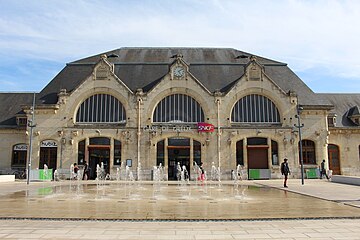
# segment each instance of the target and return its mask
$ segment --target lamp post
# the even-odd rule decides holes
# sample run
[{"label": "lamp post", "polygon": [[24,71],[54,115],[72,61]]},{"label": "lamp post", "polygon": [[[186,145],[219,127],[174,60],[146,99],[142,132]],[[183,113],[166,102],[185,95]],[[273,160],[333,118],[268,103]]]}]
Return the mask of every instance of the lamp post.
[{"label": "lamp post", "polygon": [[27,173],[27,185],[29,185],[30,181],[30,172],[31,168],[32,154],[32,148],[33,132],[33,128],[37,125],[35,124],[34,124],[35,106],[35,93],[34,91],[33,97],[33,101],[32,106],[30,109],[30,114],[32,115],[32,119],[28,121],[28,127],[30,127],[30,135],[29,152]]},{"label": "lamp post", "polygon": [[295,116],[298,120],[297,126],[295,123],[294,125],[297,129],[298,127],[299,139],[300,155],[301,173],[301,180],[303,186],[304,184],[304,169],[303,158],[302,143],[301,128],[304,127],[304,124],[301,124],[300,113],[301,109],[302,111],[303,109],[298,103],[297,108],[297,115]]}]

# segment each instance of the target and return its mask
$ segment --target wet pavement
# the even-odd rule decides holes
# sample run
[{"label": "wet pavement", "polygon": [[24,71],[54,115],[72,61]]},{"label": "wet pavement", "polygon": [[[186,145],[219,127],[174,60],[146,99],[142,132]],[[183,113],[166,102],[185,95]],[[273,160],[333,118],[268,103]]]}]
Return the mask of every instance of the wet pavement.
[{"label": "wet pavement", "polygon": [[117,183],[98,187],[93,181],[80,186],[66,182],[56,183],[31,183],[28,187],[25,182],[5,183],[0,184],[0,239],[7,239],[360,239],[360,209],[358,205],[360,198],[360,187],[340,184],[317,180],[307,180],[303,186],[298,179],[290,179],[288,189],[281,188],[282,180],[252,181],[243,181],[235,188],[230,181],[220,185],[202,185],[180,186],[176,184],[152,185],[146,183],[142,185]]},{"label": "wet pavement", "polygon": [[[6,188],[0,196],[0,218],[15,218],[82,219],[86,220],[90,219],[127,220],[233,220],[256,219],[287,219],[310,218],[327,218],[360,217],[360,209],[349,205],[356,199],[342,199],[342,201],[330,201],[316,197],[307,196],[296,191],[295,187],[288,189],[275,188],[272,181],[243,181],[235,185],[231,182],[198,184],[193,182],[181,184],[174,182],[162,182],[154,184],[150,182],[105,182],[99,184],[95,181],[66,182],[35,182],[28,186],[23,182],[17,182],[9,185],[14,187],[12,191],[1,184],[0,189]],[[341,186],[337,184],[327,185],[337,187]]]}]

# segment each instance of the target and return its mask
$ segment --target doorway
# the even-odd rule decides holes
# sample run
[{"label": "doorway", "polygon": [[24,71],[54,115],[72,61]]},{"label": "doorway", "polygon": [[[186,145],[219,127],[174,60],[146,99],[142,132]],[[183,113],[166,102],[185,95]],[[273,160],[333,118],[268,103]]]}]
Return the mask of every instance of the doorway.
[{"label": "doorway", "polygon": [[168,141],[168,180],[179,180],[177,179],[177,175],[178,171],[177,168],[178,162],[180,165],[182,169],[184,165],[190,177],[190,139],[188,138],[169,138]]},{"label": "doorway", "polygon": [[54,171],[57,167],[57,147],[41,147],[40,150],[40,156],[39,165],[39,169],[43,169],[45,163],[48,167],[48,169],[52,169]]},{"label": "doorway", "polygon": [[339,175],[341,174],[340,167],[340,159],[339,148],[337,145],[329,144],[328,147],[328,155],[329,165],[329,169],[333,171],[332,174],[335,175]]},{"label": "doorway", "polygon": [[96,169],[98,164],[100,167],[102,162],[103,163],[105,172],[105,174],[109,174],[110,172],[110,146],[95,146],[97,147],[88,146],[89,152],[89,178],[92,180],[96,179],[97,175]]}]

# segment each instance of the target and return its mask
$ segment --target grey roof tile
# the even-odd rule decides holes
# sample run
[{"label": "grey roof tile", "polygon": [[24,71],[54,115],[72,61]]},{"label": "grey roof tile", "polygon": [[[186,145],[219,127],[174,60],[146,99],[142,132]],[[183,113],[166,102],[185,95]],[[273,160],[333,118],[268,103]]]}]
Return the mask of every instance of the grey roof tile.
[{"label": "grey roof tile", "polygon": [[16,114],[20,114],[24,113],[22,110],[21,105],[31,105],[33,100],[33,93],[0,93],[0,100],[1,104],[0,109],[0,127],[9,126],[16,126]]},{"label": "grey roof tile", "polygon": [[350,94],[330,93],[319,93],[318,95],[323,98],[326,99],[334,105],[334,109],[330,112],[337,114],[336,121],[336,126],[339,127],[356,127],[357,125],[352,122],[347,116],[350,109],[356,106],[360,107],[360,94]]}]

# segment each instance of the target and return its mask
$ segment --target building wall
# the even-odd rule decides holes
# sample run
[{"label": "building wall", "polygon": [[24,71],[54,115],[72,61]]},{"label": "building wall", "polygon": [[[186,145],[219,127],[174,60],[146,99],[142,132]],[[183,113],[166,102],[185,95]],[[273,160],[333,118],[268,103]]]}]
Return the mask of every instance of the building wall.
[{"label": "building wall", "polygon": [[[250,79],[248,69],[246,74],[226,93],[211,93],[188,71],[184,79],[175,79],[171,73],[172,65],[168,75],[146,94],[139,90],[135,93],[125,86],[122,81],[113,74],[111,65],[104,59],[95,67],[93,74],[86,78],[80,86],[70,93],[63,91],[59,92],[59,100],[57,104],[52,106],[36,106],[35,121],[37,125],[33,135],[33,168],[43,168],[39,166],[40,146],[41,141],[52,140],[57,141],[57,168],[69,168],[72,163],[77,162],[78,154],[78,143],[86,138],[87,145],[90,137],[109,137],[113,143],[114,138],[122,142],[122,163],[127,159],[133,159],[132,171],[140,164],[142,169],[147,172],[146,179],[150,178],[150,171],[156,163],[156,145],[158,141],[172,137],[186,137],[200,142],[202,146],[201,150],[202,160],[205,170],[210,171],[212,165],[221,166],[223,179],[230,179],[231,170],[236,169],[236,142],[244,139],[244,164],[247,168],[247,158],[246,139],[252,137],[262,137],[268,139],[269,146],[272,139],[278,143],[279,163],[285,157],[289,159],[289,164],[292,171],[291,177],[300,177],[300,168],[298,146],[299,136],[298,129],[293,126],[298,124],[296,116],[297,96],[285,92],[262,72],[261,78],[256,81]],[[316,109],[305,109],[300,113],[301,121],[304,125],[302,129],[302,139],[315,141],[316,150],[316,165],[305,165],[305,168],[317,168],[323,158],[327,160],[327,144],[332,143],[340,146],[341,150],[341,172],[346,175],[359,175],[360,168],[357,138],[359,133],[353,134],[345,134],[338,132],[329,136],[327,121],[328,110]],[[154,131],[148,131],[146,126],[153,126],[152,120],[154,109],[161,100],[170,94],[185,94],[195,99],[203,108],[206,122],[215,125],[215,131],[211,133],[200,133],[193,124],[190,131],[162,131],[158,129]],[[75,123],[77,109],[86,98],[99,93],[110,94],[119,99],[124,106],[127,117],[126,124],[114,124],[88,125]],[[247,126],[231,123],[231,110],[238,100],[249,94],[257,94],[265,96],[275,103],[280,113],[281,124],[277,126],[251,125]],[[29,142],[29,137],[24,130],[1,130],[0,148],[0,169],[11,167],[12,145],[19,143]],[[277,178],[281,177],[279,165],[272,166],[271,155],[269,151],[268,158],[271,178]],[[101,80],[96,79],[98,68],[107,69],[106,78]],[[110,150],[110,172],[115,173],[117,166],[113,165],[113,155],[114,151],[113,146]],[[138,137],[140,139],[138,148]]]},{"label": "building wall", "polygon": [[339,146],[340,156],[340,162],[341,174],[344,175],[356,176],[360,176],[360,155],[359,151],[360,151],[359,147],[360,143],[359,138],[360,140],[360,131],[355,129],[335,129],[331,128],[328,140],[329,144],[333,144]]},{"label": "building wall", "polygon": [[27,141],[26,130],[8,129],[1,129],[0,132],[0,172],[8,173],[11,169],[11,165],[13,149],[14,145],[23,143],[27,143]]}]

